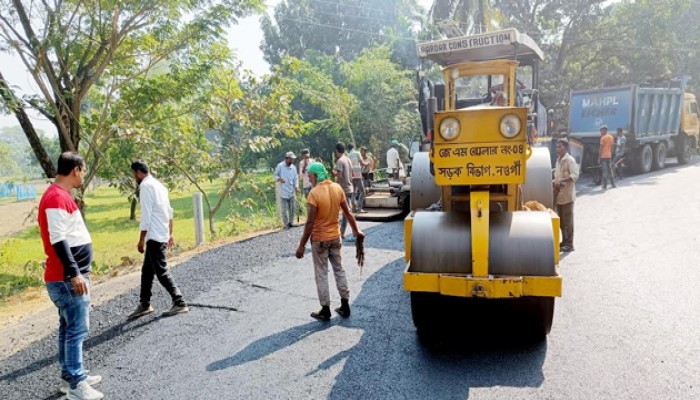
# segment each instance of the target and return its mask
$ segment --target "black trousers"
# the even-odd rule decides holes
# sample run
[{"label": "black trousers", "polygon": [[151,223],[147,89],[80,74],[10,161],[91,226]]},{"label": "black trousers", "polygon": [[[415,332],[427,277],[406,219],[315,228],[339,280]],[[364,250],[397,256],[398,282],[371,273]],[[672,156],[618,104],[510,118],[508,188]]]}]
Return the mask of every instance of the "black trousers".
[{"label": "black trousers", "polygon": [[182,305],[184,302],[182,294],[176,285],[167,267],[166,254],[167,244],[149,240],[146,244],[145,256],[142,268],[141,280],[140,299],[141,304],[145,306],[150,305],[150,301],[152,294],[153,281],[155,276],[161,284],[169,293],[174,304]]},{"label": "black trousers", "polygon": [[560,228],[562,233],[561,244],[563,246],[569,246],[573,247],[574,231],[574,202],[564,204],[556,204],[556,211],[560,218]]}]

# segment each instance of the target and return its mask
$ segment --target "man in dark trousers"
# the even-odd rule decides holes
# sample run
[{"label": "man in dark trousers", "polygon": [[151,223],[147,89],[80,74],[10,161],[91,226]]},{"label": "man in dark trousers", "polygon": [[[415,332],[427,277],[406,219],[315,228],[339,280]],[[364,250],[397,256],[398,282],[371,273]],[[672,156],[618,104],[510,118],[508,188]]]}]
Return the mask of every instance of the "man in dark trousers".
[{"label": "man in dark trousers", "polygon": [[554,199],[556,211],[560,218],[560,226],[562,233],[562,240],[560,244],[560,250],[564,252],[569,252],[574,251],[573,241],[574,231],[574,206],[576,190],[575,183],[579,176],[579,168],[574,158],[568,153],[569,147],[569,143],[567,139],[558,139],[556,145],[557,158],[553,183],[554,195]]},{"label": "man in dark trousers", "polygon": [[44,278],[49,296],[57,308],[59,316],[58,355],[62,381],[60,391],[68,395],[67,399],[92,400],[103,399],[103,394],[91,387],[102,380],[101,375],[88,376],[83,363],[83,342],[89,331],[90,279],[89,275],[92,258],[92,242],[79,208],[69,192],[82,184],[86,169],[84,159],[78,153],[66,152],[60,155],[57,165],[57,176],[54,183],[44,193],[39,204],[38,219],[44,250],[47,257],[44,273]]},{"label": "man in dark trousers", "polygon": [[614,189],[616,186],[611,166],[611,161],[613,153],[613,149],[615,140],[612,135],[609,134],[607,125],[600,126],[601,139],[600,137],[599,159],[598,160],[601,167],[603,190],[607,189],[608,180]]},{"label": "man in dark trousers", "polygon": [[150,305],[154,275],[171,296],[173,305],[169,311],[164,312],[162,316],[170,316],[187,312],[190,310],[167,268],[166,255],[166,250],[172,248],[175,242],[172,235],[173,223],[173,210],[170,205],[168,191],[160,182],[150,175],[148,165],[143,161],[139,160],[132,163],[131,168],[135,179],[139,186],[139,196],[141,208],[140,237],[137,247],[139,252],[145,254],[141,277],[140,302],[138,306],[127,318],[134,319],[154,312],[154,308]]},{"label": "man in dark trousers", "polygon": [[332,182],[325,167],[320,163],[316,162],[311,164],[308,171],[313,187],[307,199],[308,209],[308,216],[303,235],[296,252],[296,258],[303,258],[307,241],[312,237],[312,251],[316,283],[321,309],[317,312],[312,312],[310,316],[322,321],[327,321],[331,319],[330,304],[330,297],[328,281],[328,260],[332,266],[338,291],[341,298],[341,307],[334,309],[341,317],[346,318],[350,316],[349,298],[350,293],[346,275],[342,263],[341,253],[342,243],[338,216],[340,209],[349,223],[356,239],[361,241],[365,236],[363,232],[359,230],[347,202],[345,191],[339,184]]}]

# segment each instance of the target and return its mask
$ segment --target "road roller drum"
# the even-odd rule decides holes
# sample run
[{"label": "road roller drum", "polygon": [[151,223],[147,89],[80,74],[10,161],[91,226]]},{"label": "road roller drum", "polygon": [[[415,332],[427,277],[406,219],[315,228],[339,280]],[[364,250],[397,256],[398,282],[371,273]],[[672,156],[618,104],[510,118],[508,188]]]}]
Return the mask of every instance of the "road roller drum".
[{"label": "road roller drum", "polygon": [[441,189],[435,184],[435,178],[430,171],[430,160],[428,152],[418,152],[413,157],[411,169],[411,178],[410,209],[414,211],[420,209],[424,209],[439,201],[441,196]]},{"label": "road roller drum", "polygon": [[548,148],[544,147],[535,147],[532,154],[527,161],[526,174],[526,180],[522,187],[522,200],[523,204],[532,200],[539,202],[547,208],[553,209],[552,176],[552,171],[550,153]]},{"label": "road roller drum", "polygon": [[[556,276],[552,226],[551,217],[548,212],[530,212],[522,211],[494,213],[490,214],[489,247],[489,273],[493,275],[520,276]],[[411,239],[411,270],[415,272],[471,274],[472,270],[471,230],[468,214],[453,212],[417,212],[414,216]]]}]

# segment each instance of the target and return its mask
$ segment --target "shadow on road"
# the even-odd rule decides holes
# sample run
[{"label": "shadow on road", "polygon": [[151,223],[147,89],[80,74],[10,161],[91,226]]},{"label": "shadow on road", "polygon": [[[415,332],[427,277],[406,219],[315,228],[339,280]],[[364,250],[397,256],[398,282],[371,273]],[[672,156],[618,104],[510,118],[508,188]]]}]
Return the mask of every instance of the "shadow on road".
[{"label": "shadow on road", "polygon": [[[542,370],[547,351],[546,342],[534,344],[513,344],[502,339],[505,335],[493,334],[486,321],[476,329],[485,332],[479,336],[446,335],[438,345],[426,347],[418,340],[411,318],[409,296],[402,288],[403,257],[383,266],[369,277],[352,303],[353,315],[347,320],[337,316],[327,323],[313,321],[254,341],[237,353],[209,364],[205,370],[212,372],[262,359],[305,339],[314,340],[311,336],[334,326],[363,331],[360,341],[353,347],[328,356],[325,360],[304,374],[313,382],[313,375],[344,362],[341,372],[336,376],[328,398],[332,399],[367,398],[467,398],[471,387],[509,386],[514,387],[539,387],[544,381]],[[402,241],[385,240],[386,245],[372,238],[384,234],[387,223],[367,229],[369,246],[374,251],[388,247],[394,250],[402,250]]]},{"label": "shadow on road", "polygon": [[[83,350],[86,352],[92,348],[100,345],[118,336],[120,336],[133,330],[137,330],[150,324],[162,317],[153,317],[136,323],[131,321],[123,321],[103,331],[98,335],[91,337],[84,342]],[[0,382],[5,381],[13,381],[50,366],[58,361],[57,351],[52,351],[53,356],[44,358],[27,365],[20,369],[6,373],[0,376]],[[8,361],[13,358],[24,359],[28,358],[28,354],[24,354],[30,350],[26,350],[13,355]],[[52,335],[51,342],[54,348],[56,345],[56,337]]]}]

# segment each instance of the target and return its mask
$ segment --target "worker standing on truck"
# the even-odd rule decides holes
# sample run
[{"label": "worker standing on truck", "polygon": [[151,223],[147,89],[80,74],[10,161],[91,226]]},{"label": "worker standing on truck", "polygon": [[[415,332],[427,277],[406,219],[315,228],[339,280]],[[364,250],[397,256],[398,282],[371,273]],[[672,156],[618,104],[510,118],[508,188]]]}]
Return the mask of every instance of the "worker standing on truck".
[{"label": "worker standing on truck", "polygon": [[611,166],[612,153],[614,144],[614,140],[613,136],[609,134],[607,125],[600,126],[600,133],[601,135],[598,161],[601,168],[603,190],[607,189],[608,180],[612,187],[616,187],[613,177]]},{"label": "worker standing on truck", "polygon": [[556,211],[560,218],[560,226],[562,233],[562,240],[560,244],[560,250],[564,252],[569,252],[574,251],[573,241],[574,231],[574,213],[575,191],[575,184],[579,175],[579,168],[574,158],[568,153],[569,149],[569,143],[567,139],[558,139],[556,145],[557,158],[553,183],[554,199],[556,207]]}]

